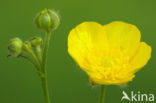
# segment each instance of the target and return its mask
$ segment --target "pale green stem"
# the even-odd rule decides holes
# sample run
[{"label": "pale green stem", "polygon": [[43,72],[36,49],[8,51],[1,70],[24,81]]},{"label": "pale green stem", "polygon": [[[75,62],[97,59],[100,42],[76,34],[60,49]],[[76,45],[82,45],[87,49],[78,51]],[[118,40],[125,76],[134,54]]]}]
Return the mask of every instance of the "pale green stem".
[{"label": "pale green stem", "polygon": [[47,57],[49,45],[51,34],[51,32],[48,32],[46,35],[44,45],[43,55],[42,62],[42,72],[44,76],[42,77],[41,78],[42,86],[45,99],[45,103],[50,103],[49,90],[48,91],[47,77],[47,68],[46,70]]},{"label": "pale green stem", "polygon": [[36,56],[32,50],[29,50],[28,52],[31,56],[34,62],[34,63],[38,70],[39,72],[41,70],[41,66]]},{"label": "pale green stem", "polygon": [[106,86],[105,85],[101,85],[100,96],[100,98],[99,103],[104,103],[104,102],[105,98],[104,100],[105,94],[105,90]]},{"label": "pale green stem", "polygon": [[39,61],[42,66],[42,51],[40,46],[39,46],[37,47],[36,48],[36,49]]}]

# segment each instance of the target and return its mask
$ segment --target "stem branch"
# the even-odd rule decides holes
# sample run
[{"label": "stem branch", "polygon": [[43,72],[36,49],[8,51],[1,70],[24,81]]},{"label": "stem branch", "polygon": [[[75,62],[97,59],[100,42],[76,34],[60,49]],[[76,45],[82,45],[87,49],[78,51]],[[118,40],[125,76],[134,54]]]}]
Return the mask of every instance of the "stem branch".
[{"label": "stem branch", "polygon": [[36,48],[36,49],[39,61],[42,66],[42,51],[40,46],[39,46],[37,47]]},{"label": "stem branch", "polygon": [[35,66],[38,70],[39,72],[41,70],[41,66],[36,56],[32,50],[28,50],[28,54],[32,57],[33,62]]}]

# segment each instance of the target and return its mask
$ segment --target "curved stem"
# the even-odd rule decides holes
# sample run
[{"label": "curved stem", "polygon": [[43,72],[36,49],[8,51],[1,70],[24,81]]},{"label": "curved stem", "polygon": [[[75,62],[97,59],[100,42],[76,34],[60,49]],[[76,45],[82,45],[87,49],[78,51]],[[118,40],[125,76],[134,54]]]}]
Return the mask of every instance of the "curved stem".
[{"label": "curved stem", "polygon": [[39,72],[41,70],[41,66],[36,56],[33,51],[30,51],[29,53],[31,56],[34,62],[34,63],[36,66]]},{"label": "curved stem", "polygon": [[20,57],[25,59],[26,60],[27,60],[33,64],[36,65],[32,62],[34,61],[32,60],[28,57],[23,55],[19,55],[18,58],[20,58]]},{"label": "curved stem", "polygon": [[29,61],[31,63],[38,69],[38,68],[34,62],[33,60],[28,57],[23,55],[19,55],[18,58],[22,58]]},{"label": "curved stem", "polygon": [[[38,59],[31,48],[27,48],[27,49],[26,53],[32,57],[32,61],[28,58],[24,56],[22,56],[22,57],[30,61],[34,64],[38,71],[41,71],[41,65],[38,60]],[[20,56],[20,57],[21,57],[21,56]]]},{"label": "curved stem", "polygon": [[45,103],[50,103],[49,90],[48,91],[47,77],[47,68],[46,70],[47,57],[49,45],[51,34],[51,32],[47,32],[45,39],[44,48],[43,52],[42,65],[42,70],[43,76],[41,78],[42,86],[45,99]]},{"label": "curved stem", "polygon": [[99,103],[104,103],[105,90],[106,85],[105,87],[105,85],[101,85],[100,98]]}]

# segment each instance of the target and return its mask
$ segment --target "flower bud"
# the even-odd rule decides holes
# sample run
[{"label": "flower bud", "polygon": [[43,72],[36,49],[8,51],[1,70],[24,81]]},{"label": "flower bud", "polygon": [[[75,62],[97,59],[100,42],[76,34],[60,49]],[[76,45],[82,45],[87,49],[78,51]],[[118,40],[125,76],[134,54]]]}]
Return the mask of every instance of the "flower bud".
[{"label": "flower bud", "polygon": [[23,51],[28,52],[30,52],[32,50],[31,47],[31,43],[27,41],[26,40],[23,44]]},{"label": "flower bud", "polygon": [[56,29],[59,24],[59,17],[57,13],[49,9],[46,9],[44,10],[38,14],[37,15],[35,19],[35,23],[37,27],[38,28],[46,31],[49,32],[55,29]]},{"label": "flower bud", "polygon": [[31,41],[30,42],[33,48],[34,47],[35,48],[42,45],[42,38],[40,37],[33,37]]},{"label": "flower bud", "polygon": [[8,47],[9,55],[17,57],[17,56],[21,54],[22,50],[22,47],[23,43],[19,38],[15,38],[13,39],[9,42]]}]

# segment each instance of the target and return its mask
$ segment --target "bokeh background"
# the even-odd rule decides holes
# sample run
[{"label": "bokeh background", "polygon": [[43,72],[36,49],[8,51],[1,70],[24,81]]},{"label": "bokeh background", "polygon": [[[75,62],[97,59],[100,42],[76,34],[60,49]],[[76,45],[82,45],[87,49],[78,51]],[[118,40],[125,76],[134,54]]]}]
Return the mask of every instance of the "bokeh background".
[{"label": "bokeh background", "polygon": [[0,103],[43,103],[43,99],[40,81],[32,64],[22,59],[12,58],[6,58],[7,54],[7,44],[10,39],[15,37],[19,37],[24,40],[29,40],[33,36],[44,36],[44,32],[40,31],[36,29],[33,23],[33,19],[35,14],[39,12],[45,8],[50,8],[56,10],[59,14],[61,18],[61,23],[57,30],[54,31],[52,35],[52,39],[50,43],[50,46],[48,58],[48,78],[50,94],[53,103],[98,103],[99,86],[92,87],[88,81],[88,76],[82,71],[79,68],[67,53],[67,39],[69,31],[74,27],[80,23],[84,21],[96,21],[102,24],[106,24],[110,22],[115,20],[119,20],[134,24],[141,30],[142,34],[142,40],[146,42],[152,46],[152,57],[148,64],[140,71],[136,74],[136,78],[125,87],[113,86],[108,86],[106,90],[106,103],[120,103],[121,98],[123,89],[128,93],[131,91],[145,93],[152,93],[156,95],[156,52],[155,54],[156,46],[156,0],[1,0],[0,3]]}]

